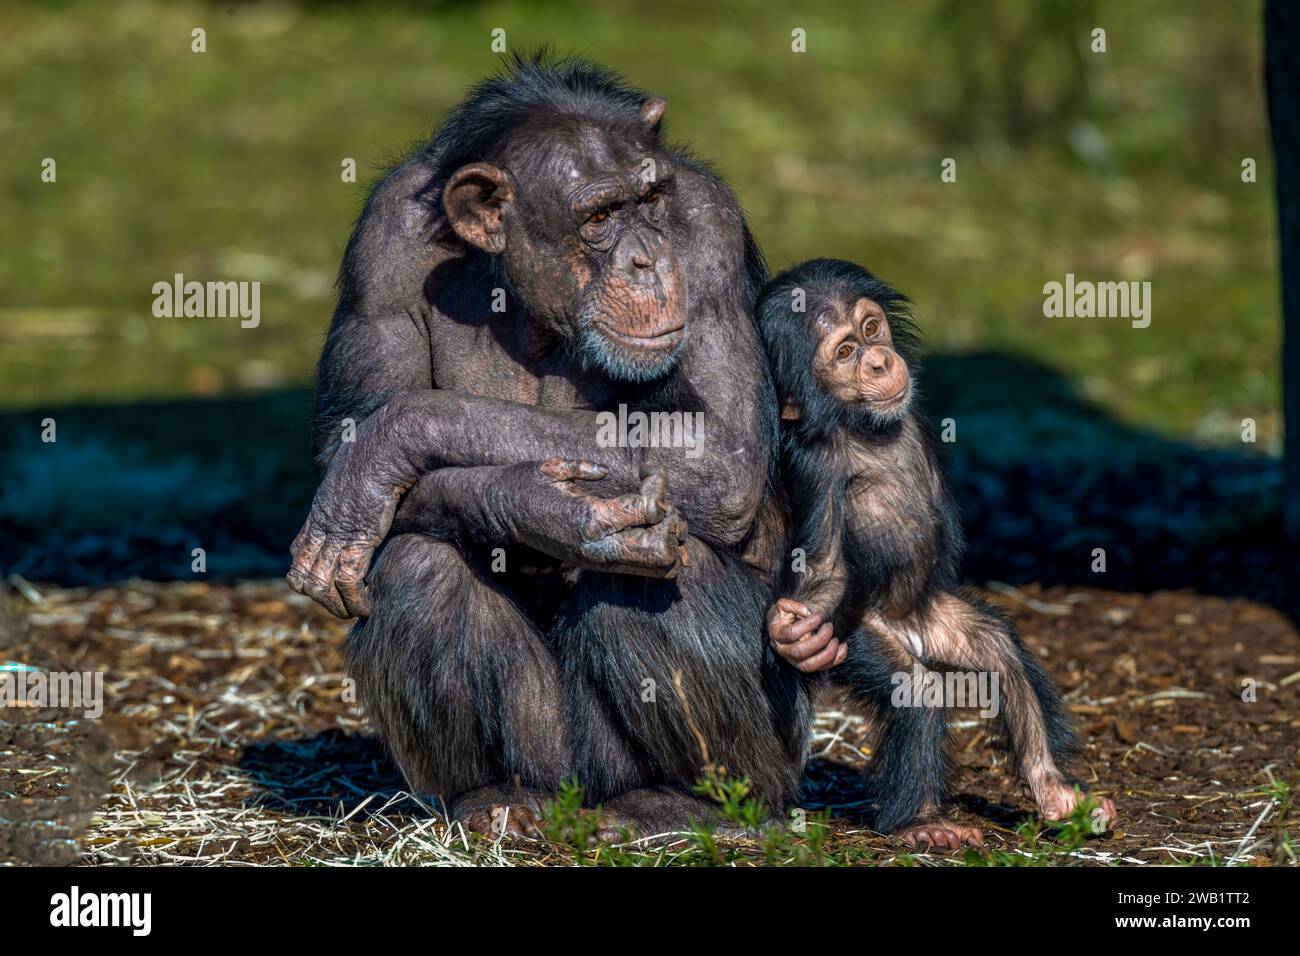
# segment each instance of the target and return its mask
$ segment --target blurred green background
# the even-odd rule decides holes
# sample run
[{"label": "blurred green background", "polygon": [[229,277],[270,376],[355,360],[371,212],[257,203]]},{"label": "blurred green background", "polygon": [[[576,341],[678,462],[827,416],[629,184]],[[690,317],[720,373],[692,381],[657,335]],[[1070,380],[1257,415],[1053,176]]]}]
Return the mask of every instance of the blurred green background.
[{"label": "blurred green background", "polygon": [[[162,572],[137,556],[150,547],[188,574],[187,542],[224,536],[227,571],[275,573],[311,492],[305,389],[333,306],[333,275],[370,180],[433,127],[469,84],[498,67],[490,32],[501,27],[512,50],[544,45],[591,56],[669,100],[668,133],[712,160],[737,191],[774,269],[815,254],[857,259],[912,294],[935,356],[924,384],[933,417],[958,417],[953,469],[973,531],[977,572],[1068,577],[1069,533],[1111,522],[1120,547],[1138,519],[1161,527],[1157,554],[1251,533],[1273,520],[1280,438],[1280,325],[1270,151],[1261,73],[1261,8],[1257,2],[840,2],[817,4],[659,2],[549,3],[7,3],[0,10],[0,223],[0,403],[10,410],[0,434],[0,527],[21,543],[0,557],[28,575],[74,578]],[[151,285],[179,271],[188,278],[262,281],[262,325],[243,330],[236,319],[153,318]],[[1092,280],[1150,280],[1153,322],[1140,331],[1124,320],[1043,318],[1042,285],[1070,273]],[[36,441],[45,414],[60,422],[57,448]],[[1259,445],[1241,445],[1241,419],[1257,421]],[[58,183],[41,183],[42,158],[57,159]],[[340,162],[357,160],[358,183],[341,182]],[[957,159],[957,182],[940,182],[943,158]],[[1244,157],[1258,161],[1258,182],[1241,182]],[[205,28],[207,52],[191,53],[192,28]],[[1093,28],[1106,29],[1107,53],[1090,51]],[[792,29],[806,30],[807,53],[791,53]]]}]

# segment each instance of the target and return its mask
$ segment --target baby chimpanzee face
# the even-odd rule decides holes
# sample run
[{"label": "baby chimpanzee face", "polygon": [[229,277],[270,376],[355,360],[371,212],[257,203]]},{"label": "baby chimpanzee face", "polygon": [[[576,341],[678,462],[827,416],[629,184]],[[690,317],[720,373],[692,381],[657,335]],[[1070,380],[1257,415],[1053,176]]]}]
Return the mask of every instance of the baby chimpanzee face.
[{"label": "baby chimpanzee face", "polygon": [[814,334],[819,336],[813,359],[813,373],[819,384],[834,398],[865,413],[872,424],[879,426],[896,420],[906,412],[911,398],[911,379],[907,363],[895,349],[890,323],[884,309],[869,297],[841,300],[830,298],[813,317]]}]

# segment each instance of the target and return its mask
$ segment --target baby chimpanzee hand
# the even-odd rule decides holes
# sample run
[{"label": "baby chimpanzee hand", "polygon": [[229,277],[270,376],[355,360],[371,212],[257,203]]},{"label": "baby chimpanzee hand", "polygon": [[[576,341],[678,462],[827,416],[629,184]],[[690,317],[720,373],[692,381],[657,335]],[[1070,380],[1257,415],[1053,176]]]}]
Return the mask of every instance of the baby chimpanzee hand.
[{"label": "baby chimpanzee hand", "polygon": [[789,598],[782,598],[775,603],[768,613],[768,633],[774,649],[782,658],[802,672],[809,673],[825,670],[843,663],[847,655],[847,645],[834,636],[833,625],[824,614],[799,601]]}]

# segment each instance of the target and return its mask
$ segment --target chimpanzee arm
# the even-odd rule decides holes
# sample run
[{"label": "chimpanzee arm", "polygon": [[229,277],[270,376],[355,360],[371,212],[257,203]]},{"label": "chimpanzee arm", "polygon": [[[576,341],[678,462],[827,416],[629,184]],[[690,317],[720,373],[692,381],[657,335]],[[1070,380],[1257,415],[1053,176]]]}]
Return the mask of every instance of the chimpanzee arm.
[{"label": "chimpanzee arm", "polygon": [[[524,543],[562,561],[607,572],[674,578],[686,558],[684,550],[676,546],[685,540],[686,526],[665,498],[666,482],[661,471],[646,476],[636,494],[611,498],[591,496],[605,470],[589,462],[551,459],[506,466],[440,469],[422,476],[418,484],[424,506],[437,515],[437,528],[457,540],[472,542],[478,548]],[[639,553],[637,563],[622,564],[618,536],[628,529],[638,529],[627,536]],[[664,574],[648,572],[648,565],[668,568]],[[404,518],[400,513],[394,527],[401,527]],[[575,527],[581,532],[575,539],[569,530]]]},{"label": "chimpanzee arm", "polygon": [[[365,614],[364,578],[373,552],[389,531],[400,499],[424,473],[453,466],[503,466],[552,458],[593,462],[604,477],[600,490],[616,496],[603,503],[613,515],[630,515],[622,522],[607,517],[608,530],[599,549],[585,547],[593,520],[556,520],[570,513],[559,500],[546,507],[546,488],[516,494],[513,488],[496,491],[483,480],[462,486],[452,508],[477,510],[521,541],[561,559],[613,571],[639,568],[641,574],[670,575],[677,559],[673,524],[662,507],[638,510],[630,502],[646,495],[642,476],[666,473],[667,491],[697,536],[709,543],[727,545],[739,540],[752,523],[766,483],[766,453],[755,454],[760,427],[742,428],[746,418],[743,402],[732,403],[738,421],[707,413],[699,458],[689,458],[685,449],[602,448],[597,443],[598,423],[595,411],[549,409],[440,390],[403,392],[357,427],[356,441],[340,444],[313,501],[312,512],[294,544],[290,584],[334,610]],[[441,492],[420,503],[438,521],[451,500]]]},{"label": "chimpanzee arm", "polygon": [[[383,201],[388,182],[373,197],[346,256],[340,308],[331,337],[337,357],[318,412],[318,453],[330,463],[307,522],[294,544],[290,584],[335,610],[343,604],[335,592],[349,589],[361,604],[362,581],[372,553],[390,528],[400,498],[427,472],[447,466],[497,466],[556,458],[595,462],[607,475],[600,489],[617,496],[636,495],[644,474],[666,470],[671,495],[697,537],[726,548],[740,542],[751,529],[768,480],[774,400],[751,314],[752,286],[736,273],[746,270],[748,239],[733,199],[728,217],[697,197],[686,215],[700,214],[689,255],[694,306],[688,345],[672,380],[683,409],[702,412],[705,432],[695,448],[606,448],[597,441],[601,423],[595,411],[545,408],[457,392],[417,387],[426,377],[422,358],[394,373],[380,367],[393,345],[383,344],[376,355],[357,335],[392,336],[399,346],[427,355],[417,335],[404,344],[401,320],[366,324],[360,315],[394,315],[392,307],[354,307],[352,285],[381,303],[389,295],[381,284],[362,289],[359,277],[374,278],[388,238],[374,239],[366,229],[374,205]],[[560,524],[530,525],[540,512],[500,512],[495,518],[549,554],[568,554],[577,549],[584,527]],[[642,566],[642,573],[665,575],[672,570],[659,550],[640,547],[641,529],[632,524],[614,532],[610,550],[619,566]],[[328,436],[345,407],[372,413],[357,424],[356,441],[340,444]],[[519,496],[495,495],[479,505],[518,509]],[[389,255],[408,262],[419,244],[403,241]],[[437,497],[427,504],[435,520],[446,503]],[[394,286],[408,282],[413,269],[399,270]],[[728,227],[720,231],[730,250],[710,230],[722,220]],[[397,290],[395,302],[410,301],[410,290]],[[416,215],[401,209],[386,216]]]},{"label": "chimpanzee arm", "polygon": [[672,501],[691,525],[692,533],[714,545],[729,546],[740,540],[752,525],[766,478],[765,468],[755,466],[758,423],[750,424],[746,438],[746,413],[741,409],[705,411],[696,448],[603,447],[598,440],[602,422],[595,411],[546,408],[445,390],[403,392],[378,411],[357,432],[358,455],[351,460],[397,487],[409,488],[419,476],[437,468],[506,465],[555,457],[593,461],[608,469],[601,493],[624,494],[637,490],[643,470],[657,468],[667,472]]},{"label": "chimpanzee arm", "polygon": [[[662,472],[647,473],[636,493],[609,498],[594,497],[588,490],[604,478],[604,469],[590,462],[553,458],[545,461],[476,468],[443,468],[420,478],[421,503],[435,519],[433,524],[417,523],[480,548],[522,543],[569,564],[617,574],[674,578],[686,561],[686,525],[666,498],[667,484]],[[364,617],[370,613],[369,595],[363,583],[373,549],[381,542],[394,515],[389,512],[383,532],[363,543],[338,533],[317,536],[312,564],[295,562],[289,575],[290,583],[340,617]],[[373,489],[357,486],[350,498],[361,512],[377,501]],[[295,554],[308,553],[307,540],[318,533],[309,519],[294,544]],[[351,445],[343,445],[341,455],[351,454]]]},{"label": "chimpanzee arm", "polygon": [[424,282],[433,269],[456,252],[437,241],[438,220],[427,197],[433,172],[416,158],[397,166],[372,193],[348,243],[339,276],[339,300],[317,368],[313,425],[313,455],[323,471],[334,457],[348,419],[355,427],[399,393],[433,387]]},{"label": "chimpanzee arm", "polygon": [[807,607],[811,613],[829,619],[844,599],[848,581],[848,569],[844,547],[848,483],[836,454],[828,450],[800,449],[789,454],[787,463],[790,491],[796,505],[797,524],[793,544],[803,551],[804,570],[800,571],[794,565],[786,580],[793,580],[793,588],[788,591],[789,597]]},{"label": "chimpanzee arm", "polygon": [[847,655],[847,645],[834,633],[833,618],[847,591],[848,571],[844,551],[844,534],[847,484],[833,454],[823,454],[800,448],[787,457],[789,491],[794,497],[799,522],[793,542],[803,553],[804,568],[792,567],[793,586],[769,610],[767,621],[769,637],[776,652],[796,669],[810,673],[843,663]]},{"label": "chimpanzee arm", "polygon": [[[375,412],[356,437],[367,453],[350,457],[373,478],[406,490],[425,472],[444,466],[504,465],[557,457],[595,461],[609,469],[601,493],[626,494],[636,491],[644,468],[662,468],[667,472],[671,497],[696,536],[716,546],[733,547],[750,533],[766,488],[775,435],[775,399],[751,313],[755,285],[765,269],[733,196],[719,180],[683,161],[677,178],[685,221],[686,246],[681,257],[692,299],[688,346],[673,376],[674,393],[661,397],[664,410],[701,414],[702,428],[695,448],[605,448],[597,441],[601,424],[596,411],[539,407],[452,391],[412,387],[411,381],[429,381],[424,369],[373,374],[363,357],[338,382],[324,415],[325,430],[336,428],[340,407],[362,406],[362,418]],[[346,261],[375,259],[381,249],[368,254],[363,244]],[[410,343],[409,350],[427,356],[428,340]],[[420,493],[417,488],[403,511],[415,513]],[[366,394],[360,402],[354,396],[357,380],[364,380]],[[383,330],[400,342],[400,322]],[[389,295],[385,286],[368,293],[372,299]],[[394,346],[384,345],[383,357],[392,359]],[[402,245],[398,258],[412,254]],[[345,292],[350,270],[344,265]]]},{"label": "chimpanzee arm", "polygon": [[795,575],[795,586],[790,596],[824,618],[830,618],[844,599],[847,587],[848,575],[843,553],[843,499],[841,495],[821,503],[813,524],[804,526],[811,533],[800,537],[799,546],[805,549],[806,571]]}]

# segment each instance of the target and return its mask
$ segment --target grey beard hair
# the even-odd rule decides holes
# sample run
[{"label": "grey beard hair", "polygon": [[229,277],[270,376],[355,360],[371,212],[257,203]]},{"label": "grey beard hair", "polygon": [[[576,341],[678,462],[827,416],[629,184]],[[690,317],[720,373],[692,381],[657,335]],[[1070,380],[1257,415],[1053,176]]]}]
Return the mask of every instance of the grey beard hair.
[{"label": "grey beard hair", "polygon": [[568,342],[572,353],[585,368],[596,367],[614,380],[637,383],[649,382],[663,377],[675,368],[689,338],[689,327],[674,350],[650,368],[630,364],[621,358],[593,327],[597,314],[587,305],[579,317],[577,335]]}]

